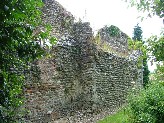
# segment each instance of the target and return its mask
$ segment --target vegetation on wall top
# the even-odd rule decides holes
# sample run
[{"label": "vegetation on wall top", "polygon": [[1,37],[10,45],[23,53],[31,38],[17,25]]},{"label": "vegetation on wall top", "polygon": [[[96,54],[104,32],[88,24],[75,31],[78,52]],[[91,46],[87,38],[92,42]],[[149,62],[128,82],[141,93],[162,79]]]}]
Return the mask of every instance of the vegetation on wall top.
[{"label": "vegetation on wall top", "polygon": [[113,25],[112,25],[109,27],[106,26],[107,33],[111,36],[114,37],[118,37],[120,34],[120,29],[117,27]]}]

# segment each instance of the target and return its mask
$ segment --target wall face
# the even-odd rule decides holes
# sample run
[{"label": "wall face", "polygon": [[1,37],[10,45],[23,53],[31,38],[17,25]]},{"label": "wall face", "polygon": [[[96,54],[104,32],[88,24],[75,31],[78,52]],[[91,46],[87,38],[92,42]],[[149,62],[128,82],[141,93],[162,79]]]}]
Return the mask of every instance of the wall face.
[{"label": "wall face", "polygon": [[[125,103],[128,90],[134,86],[131,82],[138,80],[137,68],[134,62],[127,59],[123,58],[117,56],[96,48],[98,47],[92,42],[93,37],[92,30],[88,23],[80,23],[82,22],[74,23],[72,19],[68,30],[67,29],[63,31],[60,30],[61,24],[53,26],[54,27],[52,33],[54,36],[58,37],[59,41],[50,53],[53,54],[52,58],[46,59],[41,60],[36,63],[40,71],[40,79],[37,81],[30,77],[27,79],[26,92],[26,97],[25,108],[31,112],[27,114],[25,118],[25,122],[30,123],[32,122],[37,123],[43,123],[48,122],[67,115],[72,115],[80,110],[89,110],[94,113],[102,109],[110,108],[114,109],[120,106]],[[50,11],[63,10],[59,4],[52,0],[48,0],[48,5],[50,10],[45,9],[44,11],[45,15],[44,16],[45,22],[49,22],[50,16],[46,17],[47,10],[49,12]],[[61,11],[58,11],[54,21],[61,17]],[[61,32],[60,34],[57,32]]]},{"label": "wall face", "polygon": [[104,42],[108,43],[108,44],[110,47],[118,52],[127,52],[128,50],[128,44],[127,42],[128,36],[124,33],[119,30],[119,27],[118,30],[116,32],[118,33],[117,36],[113,35],[113,37],[109,32],[109,28],[111,28],[106,26],[102,28],[98,31],[98,32],[100,36],[101,41]]},{"label": "wall face", "polygon": [[128,61],[127,59],[121,58],[118,57],[108,53],[100,52],[99,51],[98,59],[95,64],[95,68],[94,85],[95,90],[93,91],[95,92],[93,96],[95,96],[95,103],[96,101],[99,105],[99,107],[103,107],[114,108],[121,106],[122,104],[126,102],[126,99],[125,101],[128,92],[133,86],[131,82],[136,80],[137,70],[137,69],[133,62]]}]

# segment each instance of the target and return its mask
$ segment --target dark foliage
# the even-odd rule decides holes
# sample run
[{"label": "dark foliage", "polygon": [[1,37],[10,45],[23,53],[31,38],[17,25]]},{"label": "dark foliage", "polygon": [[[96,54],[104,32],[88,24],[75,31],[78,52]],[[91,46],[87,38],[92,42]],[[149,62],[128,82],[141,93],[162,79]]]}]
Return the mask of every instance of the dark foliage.
[{"label": "dark foliage", "polygon": [[[145,53],[143,51],[143,85],[145,88],[149,81],[149,74],[150,72],[148,68],[147,62],[147,58]],[[140,26],[137,24],[134,29],[134,34],[133,32],[134,36],[133,34],[133,40],[136,41],[142,41],[143,43],[142,38],[142,34],[143,32]]]},{"label": "dark foliage", "polygon": [[142,34],[143,32],[140,26],[138,24],[134,27],[133,38],[131,38],[135,41],[142,41]]},{"label": "dark foliage", "polygon": [[31,62],[39,58],[44,54],[44,50],[41,48],[40,44],[35,41],[40,41],[48,37],[48,31],[41,32],[36,35],[34,35],[35,30],[42,24],[41,19],[41,9],[40,9],[43,5],[42,0],[1,0],[0,5],[0,61],[0,123],[12,123],[21,115],[18,109],[23,103],[22,92],[23,84],[24,86],[25,71],[28,71]]}]

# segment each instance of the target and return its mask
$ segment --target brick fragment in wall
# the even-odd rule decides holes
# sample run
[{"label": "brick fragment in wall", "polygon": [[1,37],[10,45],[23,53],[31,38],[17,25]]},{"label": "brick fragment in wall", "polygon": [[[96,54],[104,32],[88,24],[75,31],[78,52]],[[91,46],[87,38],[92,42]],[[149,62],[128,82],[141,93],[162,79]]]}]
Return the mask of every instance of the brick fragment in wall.
[{"label": "brick fragment in wall", "polygon": [[[59,3],[54,0],[45,0],[46,5],[43,9],[43,19],[45,23],[50,23],[53,27],[52,34],[58,38],[58,42],[53,48],[51,52],[52,54],[52,58],[44,58],[36,63],[40,72],[39,79],[38,81],[27,79],[26,97],[25,106],[29,111],[30,113],[26,115],[25,121],[28,123],[44,122],[43,123],[52,121],[59,118],[67,115],[71,115],[80,110],[85,110],[89,108],[92,112],[96,112],[105,108],[109,108],[114,109],[122,105],[126,102],[126,97],[129,90],[135,85],[130,82],[135,81],[139,86],[142,82],[138,79],[141,78],[141,74],[138,74],[138,70],[136,62],[127,58],[121,57],[108,52],[103,51],[102,49],[98,49],[92,40],[94,36],[91,28],[88,22],[83,23],[81,22],[74,22],[73,16],[62,7]],[[104,37],[104,40],[108,40],[108,42],[113,42],[112,46],[116,46],[120,48],[120,51],[127,50],[127,36],[122,32],[120,37],[110,38]],[[67,24],[63,24],[66,20]]]}]

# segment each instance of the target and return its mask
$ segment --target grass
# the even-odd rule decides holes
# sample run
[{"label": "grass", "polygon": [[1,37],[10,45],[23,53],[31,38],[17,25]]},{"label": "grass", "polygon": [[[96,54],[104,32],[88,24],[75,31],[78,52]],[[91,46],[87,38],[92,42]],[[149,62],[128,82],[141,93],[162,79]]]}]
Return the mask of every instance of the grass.
[{"label": "grass", "polygon": [[108,116],[105,118],[99,121],[98,123],[128,123],[128,115],[126,114],[124,109],[122,109],[115,114]]}]

